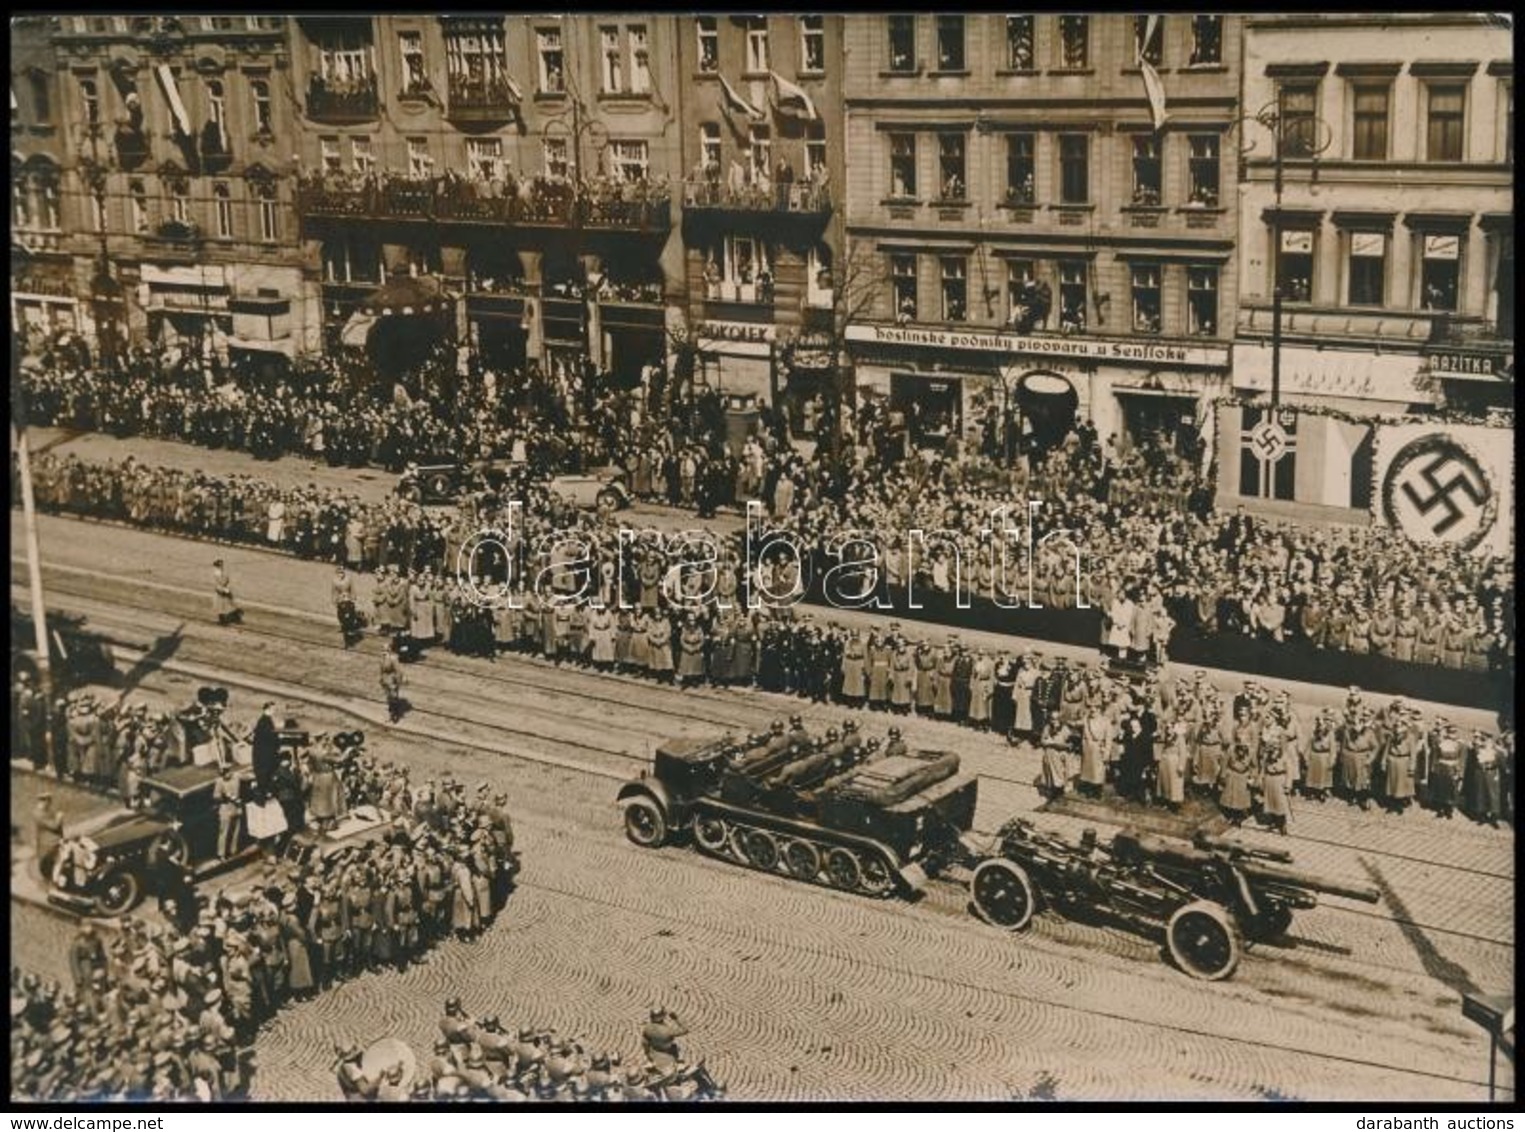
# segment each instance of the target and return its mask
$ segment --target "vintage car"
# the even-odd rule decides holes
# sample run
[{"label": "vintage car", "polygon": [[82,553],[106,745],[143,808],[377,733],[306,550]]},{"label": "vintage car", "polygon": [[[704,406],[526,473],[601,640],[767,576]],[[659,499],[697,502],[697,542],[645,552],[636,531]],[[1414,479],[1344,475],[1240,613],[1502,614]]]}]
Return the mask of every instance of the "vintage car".
[{"label": "vintage car", "polygon": [[[114,684],[117,678],[114,653],[110,644],[105,638],[87,627],[83,616],[52,612],[47,615],[50,655],[50,675],[55,689],[68,689],[89,684]],[[11,611],[11,666],[13,675],[26,670],[36,679],[38,670],[33,619],[29,613],[12,604]]]},{"label": "vintage car", "polygon": [[523,465],[507,460],[486,460],[470,464],[446,458],[409,466],[400,476],[395,491],[400,497],[422,504],[451,504],[465,492],[485,488],[496,490],[511,482],[515,476],[523,473]]},{"label": "vintage car", "polygon": [[630,506],[631,496],[623,470],[614,466],[604,466],[583,474],[563,474],[551,478],[549,485],[552,492],[583,508],[606,508],[612,512]]}]

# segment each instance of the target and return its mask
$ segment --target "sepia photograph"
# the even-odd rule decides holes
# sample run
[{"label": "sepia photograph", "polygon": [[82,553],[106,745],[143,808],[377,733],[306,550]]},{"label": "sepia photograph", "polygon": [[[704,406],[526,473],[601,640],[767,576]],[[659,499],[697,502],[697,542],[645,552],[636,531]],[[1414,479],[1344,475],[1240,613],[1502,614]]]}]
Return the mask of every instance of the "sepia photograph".
[{"label": "sepia photograph", "polygon": [[1505,13],[366,12],[11,16],[10,1109],[70,1112],[408,1106],[479,1117],[496,1104],[695,1108],[978,1104],[1054,1112],[1103,1104],[1512,1109],[1515,1095],[1515,537],[1513,16]]}]

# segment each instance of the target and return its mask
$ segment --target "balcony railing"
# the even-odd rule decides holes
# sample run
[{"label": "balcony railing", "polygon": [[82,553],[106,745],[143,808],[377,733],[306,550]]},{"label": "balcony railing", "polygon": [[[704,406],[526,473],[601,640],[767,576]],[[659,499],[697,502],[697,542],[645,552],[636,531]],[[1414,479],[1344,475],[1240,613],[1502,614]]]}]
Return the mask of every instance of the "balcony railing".
[{"label": "balcony railing", "polygon": [[452,175],[438,178],[370,178],[363,180],[335,176],[306,178],[298,188],[298,209],[309,217],[366,218],[406,221],[444,221],[475,224],[597,228],[623,230],[666,230],[670,224],[670,202],[665,185],[654,183],[603,183],[575,185],[535,178],[527,194],[511,183],[470,181]]},{"label": "balcony railing", "polygon": [[375,118],[378,113],[379,102],[375,77],[364,80],[339,84],[330,82],[319,76],[314,76],[309,87],[306,108],[307,116],[312,119],[330,121],[360,121]]},{"label": "balcony railing", "polygon": [[684,206],[686,210],[705,210],[825,215],[831,211],[831,202],[825,186],[808,182],[758,183],[734,186],[718,180],[689,180],[684,182]]},{"label": "balcony railing", "polygon": [[505,78],[472,79],[461,76],[451,76],[448,83],[448,115],[456,120],[496,120],[512,118],[516,114],[519,100]]}]

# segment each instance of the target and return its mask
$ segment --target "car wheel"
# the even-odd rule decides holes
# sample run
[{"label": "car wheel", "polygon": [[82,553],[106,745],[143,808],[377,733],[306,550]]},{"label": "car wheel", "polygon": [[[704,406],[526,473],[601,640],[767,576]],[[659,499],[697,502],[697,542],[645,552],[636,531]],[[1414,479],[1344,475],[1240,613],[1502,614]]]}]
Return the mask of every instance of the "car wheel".
[{"label": "car wheel", "polygon": [[148,850],[148,859],[152,867],[158,868],[168,864],[184,866],[189,860],[189,847],[183,836],[175,831],[167,831],[156,838]]},{"label": "car wheel", "polygon": [[596,503],[601,508],[612,511],[619,510],[621,506],[621,498],[619,493],[606,487],[596,495]]},{"label": "car wheel", "polygon": [[440,499],[447,499],[452,495],[453,485],[451,477],[444,473],[436,473],[427,479],[427,490],[432,497]]},{"label": "car wheel", "polygon": [[129,869],[122,868],[109,872],[99,885],[96,907],[100,914],[108,917],[125,915],[138,905],[142,896],[142,885],[137,875]]},{"label": "car wheel", "polygon": [[667,836],[666,818],[661,808],[654,799],[647,796],[638,796],[625,803],[625,824],[627,836],[632,842],[643,847],[656,847],[663,844]]}]

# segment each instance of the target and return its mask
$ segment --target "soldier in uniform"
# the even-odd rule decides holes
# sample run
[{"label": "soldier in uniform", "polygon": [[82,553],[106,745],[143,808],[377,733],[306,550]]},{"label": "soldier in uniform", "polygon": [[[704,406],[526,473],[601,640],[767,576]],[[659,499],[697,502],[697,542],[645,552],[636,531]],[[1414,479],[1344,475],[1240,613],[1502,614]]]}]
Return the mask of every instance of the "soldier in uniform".
[{"label": "soldier in uniform", "polygon": [[1341,787],[1348,797],[1357,802],[1363,810],[1369,809],[1373,762],[1379,747],[1370,710],[1362,706],[1345,724],[1341,732],[1341,745],[1339,765]]},{"label": "soldier in uniform", "polygon": [[677,1040],[688,1033],[687,1027],[683,1025],[675,1013],[660,1008],[651,1011],[649,1021],[642,1029],[642,1042],[643,1052],[648,1063],[656,1071],[665,1075],[677,1068],[682,1062]]},{"label": "soldier in uniform", "polygon": [[406,706],[401,695],[403,677],[395,646],[383,649],[380,665],[380,682],[386,701],[390,721],[396,723],[401,719]]},{"label": "soldier in uniform", "polygon": [[1335,752],[1338,730],[1332,708],[1322,708],[1315,720],[1313,733],[1309,741],[1305,776],[1302,787],[1304,795],[1322,802],[1326,801],[1329,791],[1335,787]]},{"label": "soldier in uniform", "polygon": [[1290,814],[1289,768],[1286,751],[1286,733],[1278,720],[1274,717],[1261,732],[1261,766],[1262,816],[1267,823],[1280,834],[1286,835],[1288,818]]},{"label": "soldier in uniform", "polygon": [[1432,738],[1432,751],[1429,759],[1425,783],[1425,799],[1429,806],[1442,817],[1451,818],[1461,795],[1465,766],[1465,753],[1456,724],[1441,717]]},{"label": "soldier in uniform", "polygon": [[240,620],[243,615],[234,599],[231,581],[222,558],[213,561],[214,612],[219,625],[224,625]]},{"label": "soldier in uniform", "polygon": [[376,1100],[381,1081],[380,1075],[374,1078],[367,1076],[362,1068],[362,1052],[358,1044],[336,1045],[337,1060],[334,1067],[337,1081],[345,1100],[353,1102],[366,1102]]},{"label": "soldier in uniform", "polygon": [[359,637],[358,617],[356,612],[354,583],[341,563],[337,568],[331,587],[332,598],[345,647],[350,647]]},{"label": "soldier in uniform", "polygon": [[233,765],[225,765],[214,788],[213,797],[217,807],[218,825],[217,852],[221,858],[232,857],[237,851],[242,836],[243,814],[242,784]]},{"label": "soldier in uniform", "polygon": [[1481,729],[1476,729],[1466,763],[1464,774],[1466,812],[1476,821],[1486,823],[1496,828],[1500,814],[1501,779],[1499,746],[1494,737]]},{"label": "soldier in uniform", "polygon": [[1250,792],[1250,779],[1255,770],[1255,760],[1250,747],[1236,728],[1235,733],[1221,777],[1219,800],[1219,807],[1234,826],[1242,825],[1252,807],[1252,798]]}]

